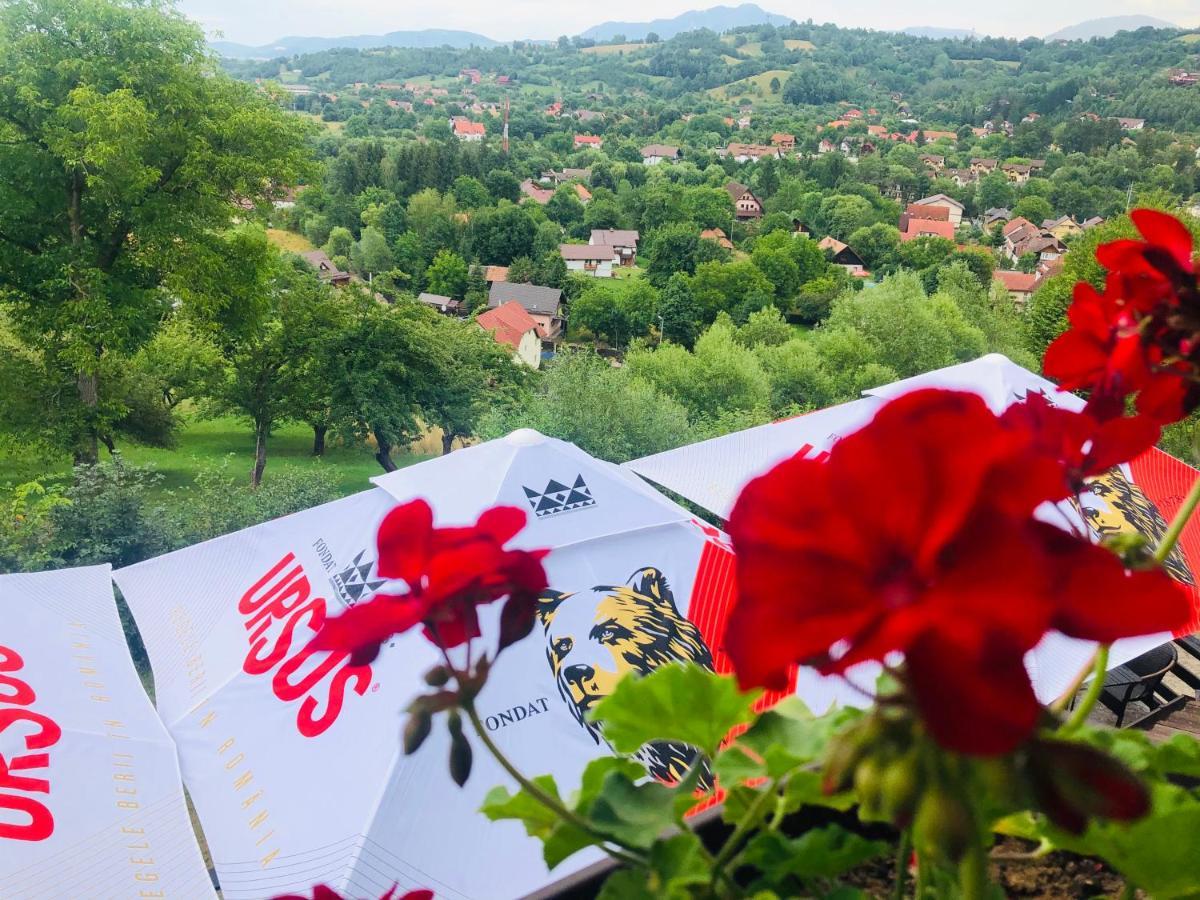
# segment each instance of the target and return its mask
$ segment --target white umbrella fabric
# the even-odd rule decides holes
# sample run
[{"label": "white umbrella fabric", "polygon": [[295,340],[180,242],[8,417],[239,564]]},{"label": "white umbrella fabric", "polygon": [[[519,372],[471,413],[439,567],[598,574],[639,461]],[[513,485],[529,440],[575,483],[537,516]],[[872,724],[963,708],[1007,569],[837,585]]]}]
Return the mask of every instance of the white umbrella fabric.
[{"label": "white umbrella fabric", "polygon": [[[886,400],[923,388],[934,387],[978,393],[997,414],[1032,392],[1043,393],[1051,402],[1069,409],[1081,409],[1085,402],[1001,355],[990,355],[869,390],[863,399],[791,419],[631,461],[624,467],[678,494],[725,519],[744,485],[782,460],[803,450],[811,455],[828,450],[839,437],[863,426]],[[1082,498],[1091,528],[1154,531],[1173,513],[1197,473],[1194,469],[1153,448]],[[1047,703],[1066,690],[1094,652],[1095,644],[1051,633],[1025,659],[1038,697]],[[865,706],[867,697],[835,678],[822,678],[809,670],[802,670],[796,691],[813,709],[822,710],[835,702]],[[1200,525],[1190,524],[1173,559],[1172,572],[1192,586],[1197,610],[1200,606],[1192,567],[1200,562]],[[1115,667],[1173,638],[1164,633],[1117,641],[1110,652],[1109,667]],[[1088,527],[1071,503],[1045,507],[1041,516],[1073,530]],[[868,664],[852,670],[857,684],[869,683],[878,668]],[[1200,628],[1200,621],[1194,621],[1188,630]]]},{"label": "white umbrella fabric", "polygon": [[[593,862],[598,854],[584,851],[549,873],[538,844],[515,822],[491,823],[477,812],[487,790],[509,780],[476,743],[475,765],[465,789],[455,786],[447,773],[448,736],[440,723],[418,752],[407,758],[400,751],[401,710],[425,688],[421,676],[439,658],[416,631],[396,638],[369,667],[351,668],[348,659],[303,653],[319,622],[377,589],[374,535],[381,517],[400,500],[427,499],[440,526],[472,524],[482,510],[500,503],[524,507],[530,524],[512,545],[553,549],[546,563],[552,586],[532,635],[505,651],[476,704],[493,739],[527,774],[551,774],[565,787],[575,786],[586,763],[610,750],[581,720],[581,714],[641,654],[649,668],[671,659],[710,661],[720,650],[705,643],[730,603],[732,559],[719,534],[621,468],[596,460],[572,445],[525,431],[378,477],[372,490],[122,570],[115,575],[143,632],[160,687],[158,706],[179,746],[185,777],[210,843],[222,889],[227,898],[256,898],[321,882],[351,896],[368,896],[391,887],[428,887],[444,898],[496,898],[526,894]],[[498,609],[483,617],[484,642],[496,640]]]},{"label": "white umbrella fabric", "polygon": [[0,610],[4,623],[0,639],[0,897],[17,898],[215,897],[189,818],[175,747],[153,709],[134,668],[115,605],[108,565],[30,574],[0,575]]}]

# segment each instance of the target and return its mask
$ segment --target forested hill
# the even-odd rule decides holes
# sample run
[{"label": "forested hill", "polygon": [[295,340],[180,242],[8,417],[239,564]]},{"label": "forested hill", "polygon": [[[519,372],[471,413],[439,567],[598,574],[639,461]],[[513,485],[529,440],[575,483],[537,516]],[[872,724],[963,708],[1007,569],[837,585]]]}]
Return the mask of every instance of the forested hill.
[{"label": "forested hill", "polygon": [[[227,61],[228,69],[241,77],[275,77],[283,70],[297,70],[298,77],[329,87],[437,75],[456,77],[464,67],[502,73],[521,84],[561,95],[575,91],[638,91],[663,100],[683,100],[687,95],[724,88],[722,100],[744,97],[755,104],[775,100],[798,106],[842,101],[885,108],[898,93],[916,118],[968,124],[998,117],[1016,122],[1031,111],[1047,117],[1076,111],[1144,118],[1154,126],[1187,130],[1200,124],[1200,91],[1174,91],[1168,80],[1170,69],[1200,69],[1200,34],[1149,28],[1085,42],[1051,42],[997,38],[943,39],[805,23],[781,27],[755,26],[719,35],[707,30],[689,32],[663,42],[598,45],[581,38],[542,45],[520,43],[488,49],[336,49],[265,62]],[[767,74],[780,80],[782,90],[772,98],[753,79]]]}]

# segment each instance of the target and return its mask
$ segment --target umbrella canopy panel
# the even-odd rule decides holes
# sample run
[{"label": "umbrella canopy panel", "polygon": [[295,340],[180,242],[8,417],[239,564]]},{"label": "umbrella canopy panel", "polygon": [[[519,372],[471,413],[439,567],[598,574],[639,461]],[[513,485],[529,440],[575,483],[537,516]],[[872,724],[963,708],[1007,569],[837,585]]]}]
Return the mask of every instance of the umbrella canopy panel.
[{"label": "umbrella canopy panel", "polygon": [[0,789],[0,896],[20,898],[150,896],[209,897],[215,896],[188,814],[174,744],[158,719],[134,669],[113,598],[110,568],[102,566],[41,573],[0,575],[0,602],[5,624],[0,640],[0,765],[10,771]]},{"label": "umbrella canopy panel", "polygon": [[[488,733],[521,769],[531,774],[552,774],[565,789],[576,784],[587,762],[611,751],[583,715],[626,672],[686,659],[713,666],[720,655],[716,631],[732,596],[730,554],[720,535],[624,470],[528,431],[377,478],[379,488],[122,570],[115,575],[142,630],[157,678],[163,681],[158,704],[180,746],[185,777],[210,842],[225,897],[250,898],[326,883],[355,897],[381,893],[396,882],[403,889],[427,886],[446,898],[521,896],[596,860],[585,850],[549,873],[538,844],[514,822],[491,823],[477,812],[488,790],[509,780],[476,743],[475,766],[465,789],[454,785],[447,774],[448,736],[440,724],[418,752],[406,758],[398,752],[404,707],[425,688],[421,676],[439,657],[419,633],[397,636],[372,665],[356,669],[325,654],[307,655],[303,649],[320,621],[377,590],[375,535],[380,518],[399,501],[422,497],[432,503],[439,526],[469,524],[496,502],[523,506],[531,521],[517,542],[553,550],[546,562],[551,584],[532,634],[504,652],[476,703]],[[673,772],[686,750],[651,747],[644,760],[654,773]],[[485,644],[496,640],[498,608],[487,608],[481,619]]]}]

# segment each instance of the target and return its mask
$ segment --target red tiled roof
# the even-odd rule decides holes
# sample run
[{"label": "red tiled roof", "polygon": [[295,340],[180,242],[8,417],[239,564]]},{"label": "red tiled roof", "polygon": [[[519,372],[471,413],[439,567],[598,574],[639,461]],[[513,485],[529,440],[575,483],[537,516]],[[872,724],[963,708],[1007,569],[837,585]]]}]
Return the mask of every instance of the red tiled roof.
[{"label": "red tiled roof", "polygon": [[454,131],[456,135],[485,135],[485,126],[481,123],[477,123],[457,118],[454,122]]},{"label": "red tiled roof", "polygon": [[482,313],[475,319],[479,325],[492,333],[497,342],[518,348],[524,335],[530,331],[538,331],[538,325],[518,301],[511,301]]},{"label": "red tiled roof", "polygon": [[912,219],[919,219],[945,221],[949,221],[950,209],[944,206],[935,206],[912,203],[906,209],[906,214]]},{"label": "red tiled roof", "polygon": [[497,282],[505,282],[507,279],[508,267],[502,266],[490,265],[485,267],[484,278],[487,283]]},{"label": "red tiled roof", "polygon": [[955,226],[948,221],[940,221],[928,219],[909,218],[906,224],[906,228],[901,234],[901,240],[906,241],[922,236],[932,236],[941,237],[953,240],[955,235]]},{"label": "red tiled roof", "polygon": [[994,280],[999,281],[1009,292],[1031,293],[1034,289],[1039,279],[1036,274],[1007,270],[996,270],[994,274]]},{"label": "red tiled roof", "polygon": [[574,135],[574,143],[578,145],[579,144],[594,145],[598,146],[602,144],[602,138],[599,136],[587,135]]}]

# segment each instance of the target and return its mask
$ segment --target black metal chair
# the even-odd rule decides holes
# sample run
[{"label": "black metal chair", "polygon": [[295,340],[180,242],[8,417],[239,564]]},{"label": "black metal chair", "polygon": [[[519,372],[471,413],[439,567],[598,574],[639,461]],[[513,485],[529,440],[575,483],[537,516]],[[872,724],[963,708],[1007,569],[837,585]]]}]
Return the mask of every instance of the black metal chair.
[{"label": "black metal chair", "polygon": [[1105,679],[1099,700],[1116,715],[1116,727],[1122,728],[1127,706],[1133,702],[1141,702],[1152,711],[1159,709],[1163,704],[1156,695],[1162,687],[1163,678],[1177,663],[1177,651],[1174,643],[1167,643],[1109,671]]}]

